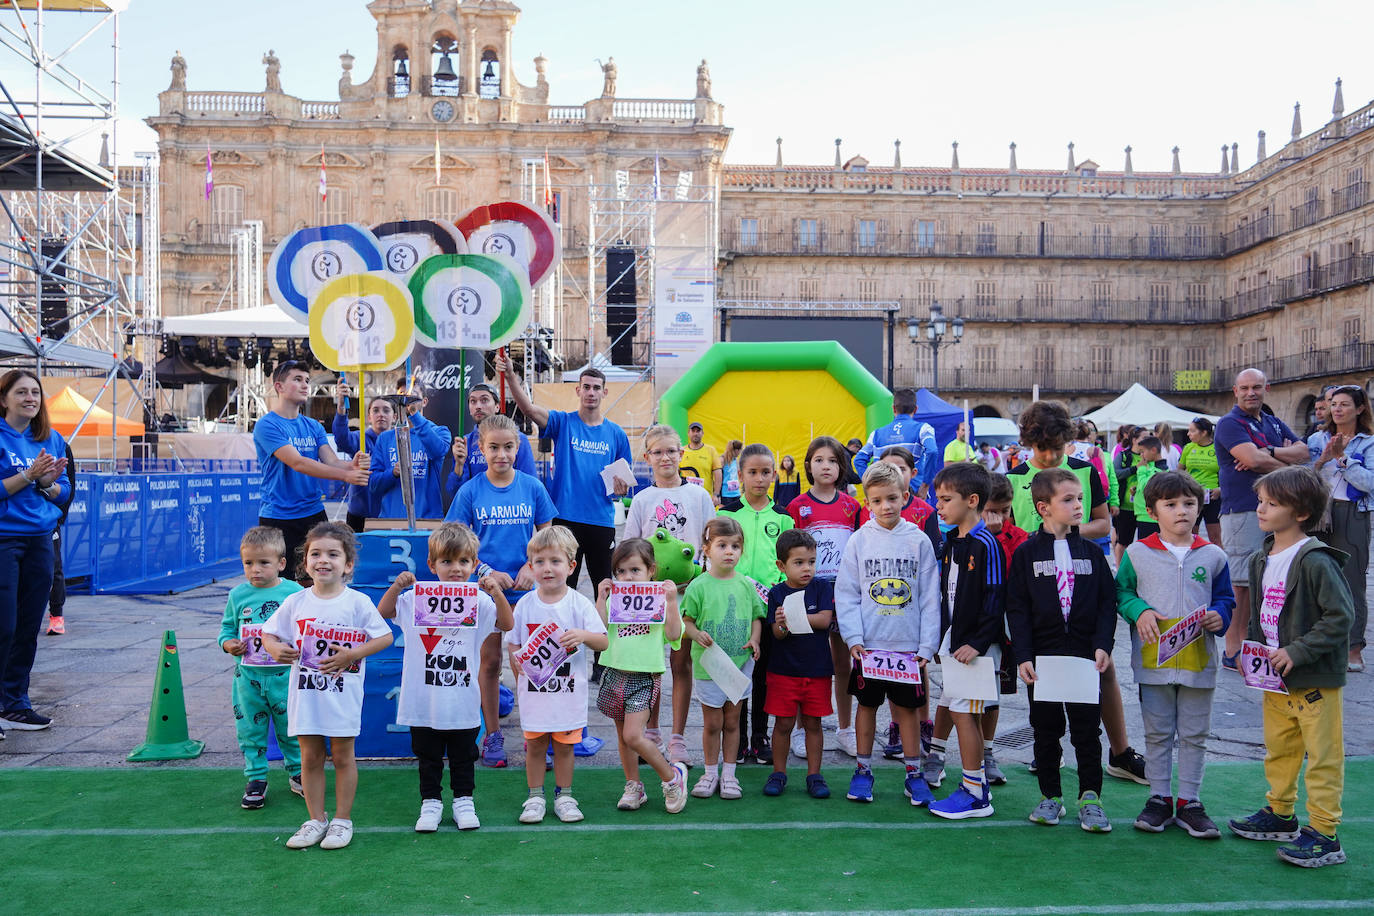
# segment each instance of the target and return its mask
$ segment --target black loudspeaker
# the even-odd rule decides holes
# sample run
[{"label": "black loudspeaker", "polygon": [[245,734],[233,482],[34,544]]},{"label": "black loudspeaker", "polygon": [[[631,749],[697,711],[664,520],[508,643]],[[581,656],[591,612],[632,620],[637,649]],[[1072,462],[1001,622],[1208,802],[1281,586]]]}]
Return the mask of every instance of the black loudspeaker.
[{"label": "black loudspeaker", "polygon": [[607,307],[607,329],[611,347],[610,357],[613,364],[622,366],[633,365],[632,351],[637,329],[636,324],[637,310],[636,306],[618,306],[612,305]]},{"label": "black loudspeaker", "polygon": [[[60,339],[66,336],[70,328],[70,314],[67,288],[61,280],[66,279],[66,261],[62,260],[55,262],[40,284],[40,312],[41,336],[53,339]],[[53,238],[41,240],[40,253],[45,260],[57,257],[67,245],[67,239]]]},{"label": "black loudspeaker", "polygon": [[637,301],[635,269],[635,251],[630,248],[609,248],[606,253],[606,304],[611,305],[635,305]]}]

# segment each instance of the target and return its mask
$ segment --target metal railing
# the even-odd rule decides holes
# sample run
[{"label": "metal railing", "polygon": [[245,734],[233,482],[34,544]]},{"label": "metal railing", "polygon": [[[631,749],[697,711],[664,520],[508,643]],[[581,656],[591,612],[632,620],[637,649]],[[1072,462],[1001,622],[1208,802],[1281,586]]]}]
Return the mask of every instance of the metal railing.
[{"label": "metal railing", "polygon": [[1374,282],[1374,255],[1362,254],[1339,260],[1275,280],[1273,297],[1274,303],[1286,303],[1308,298],[1364,283]]},{"label": "metal railing", "polygon": [[775,232],[756,232],[737,229],[722,233],[721,248],[728,255],[816,255],[926,257],[988,257],[1180,260],[1215,259],[1223,254],[1220,235],[1191,233],[1124,235],[1057,235],[1048,233],[1002,234],[973,231],[940,232],[906,231],[877,228],[848,230],[819,227]]},{"label": "metal railing", "polygon": [[1228,317],[1224,300],[1191,301],[1187,300],[1109,299],[1080,298],[1076,299],[998,298],[959,297],[952,300],[941,298],[947,317],[960,317],[969,322],[1016,322],[1032,320],[1042,322],[1199,324],[1216,322]]},{"label": "metal railing", "polygon": [[1223,254],[1229,256],[1275,237],[1281,233],[1277,226],[1277,221],[1272,214],[1262,214],[1261,216],[1238,227],[1230,233],[1223,233],[1220,238],[1220,247]]},{"label": "metal railing", "polygon": [[467,85],[465,76],[459,75],[457,79],[451,80],[435,80],[431,75],[426,75],[419,78],[418,83],[420,94],[427,97],[450,97],[462,95],[466,92]]}]

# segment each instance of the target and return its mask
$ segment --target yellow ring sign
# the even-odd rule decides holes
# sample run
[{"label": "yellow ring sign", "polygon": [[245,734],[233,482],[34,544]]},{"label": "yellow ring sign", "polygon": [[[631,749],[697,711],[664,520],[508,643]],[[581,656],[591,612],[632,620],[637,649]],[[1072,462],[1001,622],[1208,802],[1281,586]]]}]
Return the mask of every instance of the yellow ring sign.
[{"label": "yellow ring sign", "polygon": [[414,342],[414,320],[412,299],[407,289],[393,281],[385,271],[345,275],[330,282],[319,290],[310,303],[309,322],[311,348],[316,358],[328,368],[341,372],[390,369],[402,364],[411,352]]}]

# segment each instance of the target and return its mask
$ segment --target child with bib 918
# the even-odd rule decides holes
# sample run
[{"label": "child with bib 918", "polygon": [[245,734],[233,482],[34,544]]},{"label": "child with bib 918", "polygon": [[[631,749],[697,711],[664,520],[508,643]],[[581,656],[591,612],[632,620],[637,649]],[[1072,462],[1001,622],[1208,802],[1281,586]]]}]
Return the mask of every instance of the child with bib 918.
[{"label": "child with bib 918", "polygon": [[[740,723],[740,702],[732,702],[704,667],[702,659],[708,649],[717,645],[750,680],[759,654],[764,604],[752,581],[735,571],[744,550],[745,536],[738,522],[731,518],[718,516],[707,524],[704,533],[705,554],[709,562],[708,573],[694,578],[683,596],[682,613],[686,638],[691,638],[695,688],[703,713],[704,772],[691,791],[693,796],[706,799],[718,789],[723,799],[738,799],[743,796],[735,772]],[[718,774],[718,763],[723,747],[725,753],[724,772]],[[740,701],[749,698],[753,684],[745,684]]]},{"label": "child with bib 918", "polygon": [[[1195,838],[1220,838],[1216,824],[1208,818],[1199,796],[1219,658],[1212,636],[1227,630],[1235,604],[1226,555],[1222,549],[1192,534],[1203,502],[1203,489],[1185,472],[1167,471],[1152,475],[1142,489],[1140,501],[1159,531],[1127,546],[1117,573],[1118,611],[1132,625],[1132,667],[1139,690],[1145,741],[1146,773],[1152,792],[1134,825],[1139,830],[1158,833],[1174,822]],[[1171,784],[1174,742],[1178,744],[1178,796],[1175,804]],[[1197,613],[1202,614],[1179,630],[1173,628]]]},{"label": "child with bib 918", "polygon": [[544,789],[546,752],[552,744],[555,781],[554,813],[565,823],[580,821],[584,817],[572,793],[574,748],[587,724],[588,690],[592,651],[604,651],[609,646],[605,628],[591,601],[567,585],[579,544],[569,528],[557,525],[536,532],[529,542],[526,555],[537,587],[519,600],[514,611],[514,627],[505,640],[517,678],[517,697],[526,746],[526,774],[529,791],[518,820],[525,824],[541,823],[547,810]]},{"label": "child with bib 918", "polygon": [[677,814],[685,807],[687,766],[682,762],[668,763],[656,741],[646,734],[646,724],[660,697],[660,683],[665,666],[663,648],[665,644],[677,650],[681,645],[682,621],[678,607],[676,588],[669,582],[652,582],[656,567],[651,543],[642,538],[629,538],[618,544],[610,559],[615,583],[646,583],[663,594],[664,608],[662,621],[615,622],[612,606],[612,579],[600,583],[596,605],[607,625],[609,647],[602,655],[603,669],[597,701],[598,709],[615,722],[621,763],[627,780],[625,790],[617,806],[621,810],[636,810],[648,799],[638,775],[641,760],[649,765],[661,779],[666,811]]},{"label": "child with bib 918", "polygon": [[[286,843],[287,848],[301,849],[318,844],[326,850],[347,847],[353,835],[351,811],[358,781],[353,742],[361,730],[365,658],[388,647],[394,641],[390,628],[365,594],[345,587],[358,558],[354,534],[345,524],[324,522],[312,527],[304,541],[304,572],[313,579],[312,587],[289,596],[263,626],[263,647],[280,664],[292,663],[288,700],[289,733],[299,739],[304,792],[310,817]],[[335,772],[335,817],[331,824],[325,820],[325,765],[327,737]]]},{"label": "child with bib 918", "polygon": [[[474,614],[462,606],[463,596],[446,596],[453,611],[454,626],[417,625],[415,575],[408,571],[400,573],[379,602],[379,613],[385,618],[394,618],[405,639],[400,693],[395,724],[410,727],[411,746],[418,762],[422,811],[414,827],[417,832],[436,832],[442,819],[442,780],[445,755],[449,760],[453,820],[460,831],[480,828],[474,805],[474,765],[478,757],[477,739],[481,724],[480,691],[477,675],[482,642],[493,633],[510,631],[513,625],[512,611],[494,575],[481,577]],[[478,562],[479,540],[469,528],[457,523],[443,523],[428,536],[427,563],[440,582],[469,583]],[[420,602],[422,616],[429,602]],[[440,595],[429,598],[438,605]]]}]

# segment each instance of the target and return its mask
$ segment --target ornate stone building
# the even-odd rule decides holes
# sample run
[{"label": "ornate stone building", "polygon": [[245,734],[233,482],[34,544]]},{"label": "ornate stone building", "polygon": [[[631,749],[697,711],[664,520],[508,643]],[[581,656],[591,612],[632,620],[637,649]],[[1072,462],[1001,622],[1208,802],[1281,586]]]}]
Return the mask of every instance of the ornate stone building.
[{"label": "ornate stone building", "polygon": [[[637,186],[649,186],[657,166],[665,183],[689,172],[697,185],[714,188],[730,132],[723,124],[723,107],[712,100],[705,60],[696,75],[696,94],[679,99],[621,98],[613,59],[605,63],[603,95],[578,104],[551,105],[544,56],[534,59],[534,85],[519,82],[510,43],[520,10],[505,0],[373,0],[367,7],[377,21],[377,64],[373,73],[356,81],[351,54],[341,54],[338,101],[309,101],[288,94],[291,67],[270,50],[263,59],[267,77],[262,91],[228,91],[195,87],[194,68],[179,55],[173,60],[171,85],[159,95],[159,112],[147,121],[158,132],[161,173],[162,306],[164,317],[206,311],[220,303],[231,274],[229,236],[247,220],[261,220],[266,251],[296,228],[347,221],[371,225],[400,218],[454,218],[477,203],[542,196],[545,156],[564,234],[565,260],[576,282],[563,286],[551,329],[561,352],[573,365],[586,357],[588,301],[604,291],[586,289],[590,256],[588,200],[593,188],[613,188],[620,170]],[[207,149],[213,160],[214,190],[208,201],[204,193]],[[322,158],[327,174],[327,196],[318,195]],[[592,329],[598,350],[605,347],[605,326]],[[684,91],[693,86],[691,72],[683,74]],[[634,85],[635,76],[627,73],[619,85]]]},{"label": "ornate stone building", "polygon": [[1071,143],[1064,170],[1020,170],[1012,143],[1006,170],[960,168],[956,143],[949,168],[902,167],[898,142],[892,167],[875,167],[859,155],[842,162],[838,140],[834,166],[785,165],[781,145],[773,166],[726,166],[722,174],[720,303],[728,314],[751,315],[815,302],[820,310],[879,314],[887,308],[898,318],[892,357],[896,384],[932,384],[932,353],[925,340],[907,341],[905,318],[926,319],[935,300],[948,318],[964,319],[963,341],[941,350],[939,388],[946,397],[966,398],[984,414],[1015,417],[1035,386],[1081,413],[1099,407],[1137,380],[1177,403],[1217,413],[1230,407],[1229,388],[1237,369],[1256,364],[1272,381],[1271,406],[1296,427],[1305,425],[1317,387],[1329,381],[1368,383],[1374,375],[1374,266],[1374,217],[1366,177],[1374,167],[1374,103],[1346,115],[1338,81],[1331,120],[1305,135],[1296,110],[1290,142],[1270,155],[1260,134],[1255,165],[1240,171],[1238,146],[1223,147],[1221,169],[1212,173],[1184,173],[1176,149],[1171,173],[1135,172],[1128,146],[1120,172],[1075,157]]},{"label": "ornate stone building", "polygon": [[[1271,156],[1260,135],[1255,164],[1241,171],[1237,146],[1225,146],[1218,172],[1183,171],[1135,172],[1128,147],[1119,172],[1069,153],[1062,170],[1019,169],[1012,144],[1007,169],[961,169],[956,143],[949,168],[902,167],[898,143],[890,168],[836,152],[834,165],[785,165],[781,147],[772,165],[723,165],[729,132],[703,60],[691,98],[622,99],[617,92],[636,78],[604,62],[602,96],[574,105],[553,105],[543,56],[534,59],[534,85],[519,82],[510,49],[519,9],[501,0],[375,0],[367,6],[377,21],[377,66],[356,81],[351,55],[342,54],[338,101],[306,101],[287,93],[291,64],[267,52],[263,91],[202,90],[179,55],[150,125],[160,134],[163,315],[214,309],[231,277],[229,235],[246,220],[262,220],[266,249],[297,227],[345,221],[373,224],[402,217],[455,216],[471,205],[498,199],[538,199],[546,154],[569,268],[544,313],[559,352],[574,366],[587,358],[587,344],[605,352],[604,285],[588,205],[624,181],[647,187],[657,169],[668,188],[689,171],[696,186],[718,194],[720,334],[731,337],[730,315],[872,314],[889,325],[884,349],[895,384],[932,384],[931,351],[907,340],[905,318],[925,318],[933,301],[965,322],[963,342],[940,353],[940,391],[991,413],[1016,417],[1035,385],[1082,412],[1104,403],[1137,380],[1186,407],[1221,412],[1236,368],[1256,364],[1270,373],[1275,409],[1297,426],[1323,380],[1368,382],[1374,362],[1374,255],[1368,254],[1374,222],[1365,176],[1374,166],[1374,104],[1347,115],[1338,90],[1330,121],[1304,135],[1296,111],[1291,139]],[[203,196],[207,148],[213,159],[214,195]],[[327,199],[317,193],[322,163],[328,174]]]}]

